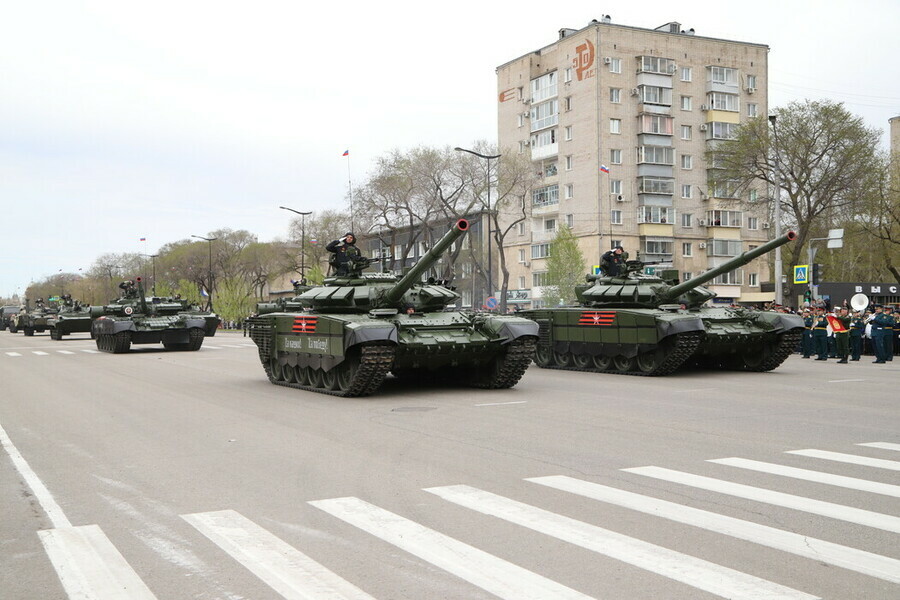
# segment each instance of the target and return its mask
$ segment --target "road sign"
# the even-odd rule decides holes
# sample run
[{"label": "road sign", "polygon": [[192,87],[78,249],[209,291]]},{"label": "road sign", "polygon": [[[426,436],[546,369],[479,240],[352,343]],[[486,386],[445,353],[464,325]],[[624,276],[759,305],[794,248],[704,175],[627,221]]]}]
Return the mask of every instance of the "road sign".
[{"label": "road sign", "polygon": [[794,274],[793,283],[798,284],[809,284],[809,265],[795,265],[794,268]]},{"label": "road sign", "polygon": [[602,272],[601,271],[600,265],[593,265],[592,268],[592,274],[594,275],[598,275]]},{"label": "road sign", "polygon": [[489,309],[493,309],[497,307],[499,303],[496,297],[488,297],[485,302],[484,305]]}]

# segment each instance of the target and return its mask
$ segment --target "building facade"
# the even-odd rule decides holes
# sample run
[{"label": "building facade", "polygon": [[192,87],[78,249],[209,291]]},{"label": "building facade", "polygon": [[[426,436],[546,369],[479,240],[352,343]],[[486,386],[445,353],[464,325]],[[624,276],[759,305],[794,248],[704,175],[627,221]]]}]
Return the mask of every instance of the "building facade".
[{"label": "building facade", "polygon": [[[736,192],[727,185],[710,186],[710,168],[706,156],[720,140],[729,139],[742,120],[767,114],[767,45],[701,37],[673,22],[653,30],[619,25],[605,17],[579,30],[563,29],[554,43],[498,66],[498,134],[501,151],[529,155],[538,179],[531,197],[531,218],[507,239],[507,257],[511,265],[510,288],[526,288],[537,307],[550,244],[560,226],[570,226],[589,265],[598,265],[600,255],[617,244],[656,268],[677,268],[685,281],[769,239],[774,229],[767,220],[764,201],[754,211],[736,201]],[[770,278],[765,256],[708,284],[724,301],[760,302],[774,299],[774,293],[761,292],[761,284]],[[765,197],[765,188],[745,192],[748,203]]]}]

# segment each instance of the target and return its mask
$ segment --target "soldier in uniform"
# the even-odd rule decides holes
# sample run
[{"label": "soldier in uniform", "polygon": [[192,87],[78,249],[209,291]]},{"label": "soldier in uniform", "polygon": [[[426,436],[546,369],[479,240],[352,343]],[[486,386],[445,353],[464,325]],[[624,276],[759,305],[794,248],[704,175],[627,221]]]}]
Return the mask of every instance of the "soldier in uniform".
[{"label": "soldier in uniform", "polygon": [[884,327],[883,331],[884,351],[884,360],[887,362],[892,362],[894,351],[894,337],[895,329],[897,325],[896,320],[893,314],[893,307],[890,305],[885,305],[884,310]]},{"label": "soldier in uniform", "polygon": [[814,350],[813,335],[814,318],[810,311],[806,310],[803,314],[804,326],[801,342],[801,351],[804,359],[809,359]]},{"label": "soldier in uniform", "polygon": [[362,256],[355,244],[356,238],[352,232],[347,232],[345,236],[337,240],[332,241],[326,246],[326,250],[335,254],[330,263],[335,269],[335,276],[348,276],[353,266],[352,263]]},{"label": "soldier in uniform", "polygon": [[885,321],[882,306],[876,305],[874,314],[871,318],[871,337],[874,349],[876,359],[872,364],[883,364],[886,362],[884,348],[884,325]]},{"label": "soldier in uniform", "polygon": [[854,311],[851,321],[849,337],[850,347],[851,361],[859,361],[861,356],[862,348],[862,340],[865,329],[865,322],[858,311]]},{"label": "soldier in uniform", "polygon": [[847,364],[849,352],[849,340],[851,321],[847,308],[843,307],[837,310],[836,318],[843,327],[842,331],[834,330],[834,336],[835,340],[837,357],[839,358],[838,364]]},{"label": "soldier in uniform", "polygon": [[828,346],[827,342],[828,326],[828,322],[825,316],[825,308],[817,308],[815,312],[813,331],[813,335],[817,360],[826,361],[828,357]]},{"label": "soldier in uniform", "polygon": [[626,255],[624,255],[624,250],[622,246],[616,246],[615,248],[603,254],[601,258],[601,266],[604,273],[608,276],[618,276],[622,271],[626,259]]}]

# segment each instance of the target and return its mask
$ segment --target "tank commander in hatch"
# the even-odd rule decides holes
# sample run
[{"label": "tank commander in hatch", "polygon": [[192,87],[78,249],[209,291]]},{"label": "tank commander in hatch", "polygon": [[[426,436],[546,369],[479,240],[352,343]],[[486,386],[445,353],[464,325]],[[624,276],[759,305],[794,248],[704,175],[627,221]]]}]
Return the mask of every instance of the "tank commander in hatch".
[{"label": "tank commander in hatch", "polygon": [[627,257],[622,246],[617,246],[601,256],[601,267],[605,275],[610,276],[617,276],[621,274]]},{"label": "tank commander in hatch", "polygon": [[355,236],[352,232],[348,232],[341,239],[332,241],[326,246],[326,250],[334,254],[329,263],[335,270],[335,276],[349,276],[354,269],[354,263],[362,256],[355,244],[356,240]]}]

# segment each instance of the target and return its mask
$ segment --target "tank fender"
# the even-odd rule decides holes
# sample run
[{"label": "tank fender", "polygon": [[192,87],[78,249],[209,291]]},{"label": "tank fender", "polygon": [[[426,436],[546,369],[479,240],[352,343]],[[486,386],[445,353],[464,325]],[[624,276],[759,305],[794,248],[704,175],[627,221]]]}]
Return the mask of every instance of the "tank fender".
[{"label": "tank fender", "polygon": [[657,328],[658,338],[662,339],[669,336],[681,333],[696,331],[707,331],[702,319],[698,317],[694,319],[683,319],[667,320],[659,319],[657,322]]},{"label": "tank fender", "polygon": [[100,319],[96,319],[92,325],[93,330],[95,334],[116,334],[123,331],[135,331],[135,326],[132,320]]},{"label": "tank fender", "polygon": [[773,332],[778,333],[804,327],[803,319],[797,315],[769,312],[759,312],[756,316],[757,320],[765,323],[773,328]]},{"label": "tank fender", "polygon": [[349,326],[345,329],[344,336],[344,347],[348,348],[355,345],[375,341],[389,341],[394,343],[398,343],[398,338],[397,329],[392,326],[362,327],[357,327]]},{"label": "tank fender", "polygon": [[521,337],[528,336],[538,337],[539,331],[539,326],[536,322],[526,319],[518,317],[511,318],[497,317],[487,317],[484,321],[485,327],[499,337],[503,338],[503,345]]},{"label": "tank fender", "polygon": [[198,328],[206,331],[206,320],[201,317],[187,317],[184,321],[184,327],[189,328]]}]

